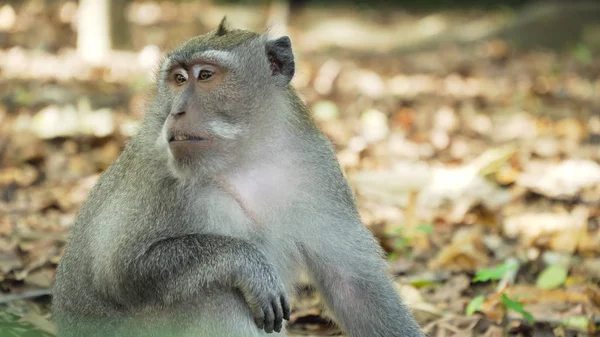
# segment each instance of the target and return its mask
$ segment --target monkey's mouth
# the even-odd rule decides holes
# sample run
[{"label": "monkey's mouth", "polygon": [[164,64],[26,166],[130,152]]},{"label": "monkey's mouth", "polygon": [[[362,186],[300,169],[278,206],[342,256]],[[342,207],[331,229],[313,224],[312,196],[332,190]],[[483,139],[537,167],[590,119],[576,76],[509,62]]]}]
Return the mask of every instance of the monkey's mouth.
[{"label": "monkey's mouth", "polygon": [[199,130],[196,132],[192,132],[181,130],[174,130],[171,132],[167,133],[168,145],[175,159],[194,158],[198,155],[198,151],[203,151],[207,149],[211,146],[211,139],[209,135]]},{"label": "monkey's mouth", "polygon": [[179,134],[177,135],[171,135],[169,138],[169,143],[176,142],[195,141],[202,141],[209,140],[206,138],[197,136],[189,135]]}]

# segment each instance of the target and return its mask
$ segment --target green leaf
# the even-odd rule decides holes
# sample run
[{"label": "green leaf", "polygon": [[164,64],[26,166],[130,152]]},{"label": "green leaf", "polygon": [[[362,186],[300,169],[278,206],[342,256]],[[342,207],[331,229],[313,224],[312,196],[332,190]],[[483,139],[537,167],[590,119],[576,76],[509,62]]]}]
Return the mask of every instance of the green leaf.
[{"label": "green leaf", "polygon": [[574,55],[576,60],[581,63],[584,64],[589,64],[593,62],[593,56],[590,49],[584,44],[579,43],[576,47],[574,51]]},{"label": "green leaf", "polygon": [[567,270],[564,266],[557,264],[547,266],[540,274],[536,282],[536,286],[541,289],[554,289],[559,287],[564,284],[567,278],[568,274]]},{"label": "green leaf", "polygon": [[471,316],[474,313],[480,309],[483,304],[485,299],[485,295],[481,295],[474,297],[469,303],[466,308],[465,312],[467,316]]},{"label": "green leaf", "polygon": [[414,280],[410,281],[410,285],[411,285],[416,288],[433,287],[439,286],[440,284],[434,281],[425,279],[416,279],[418,280]]},{"label": "green leaf", "polygon": [[32,104],[35,98],[31,92],[30,90],[25,89],[22,87],[16,87],[14,91],[14,99],[15,103],[19,106],[23,106]]},{"label": "green leaf", "polygon": [[397,238],[394,243],[394,248],[402,250],[400,249],[406,248],[406,247],[409,242],[409,240],[405,238]]},{"label": "green leaf", "polygon": [[421,224],[417,226],[416,230],[427,234],[431,234],[433,231],[433,225],[431,224]]},{"label": "green leaf", "polygon": [[394,251],[395,252],[390,252],[387,257],[388,261],[392,261],[396,260],[399,256],[399,254],[398,253]]},{"label": "green leaf", "polygon": [[561,321],[561,324],[565,326],[585,331],[587,331],[589,322],[588,318],[584,316],[570,316],[572,317],[567,317]]},{"label": "green leaf", "polygon": [[384,237],[386,238],[390,238],[390,239],[403,237],[403,227],[397,227],[399,228],[395,228],[392,232],[388,233],[384,233]]},{"label": "green leaf", "polygon": [[54,335],[40,330],[39,328],[28,322],[22,321],[22,317],[18,316],[14,314],[0,311],[0,336],[31,337],[51,337]]},{"label": "green leaf", "polygon": [[502,302],[507,309],[514,311],[521,314],[525,320],[527,320],[532,325],[535,321],[533,315],[524,309],[523,304],[517,301],[514,301],[504,294],[501,296]]},{"label": "green leaf", "polygon": [[509,271],[516,269],[518,267],[514,264],[506,263],[506,262],[496,267],[489,269],[483,269],[477,272],[475,277],[473,278],[473,282],[486,282],[492,280],[499,280]]}]

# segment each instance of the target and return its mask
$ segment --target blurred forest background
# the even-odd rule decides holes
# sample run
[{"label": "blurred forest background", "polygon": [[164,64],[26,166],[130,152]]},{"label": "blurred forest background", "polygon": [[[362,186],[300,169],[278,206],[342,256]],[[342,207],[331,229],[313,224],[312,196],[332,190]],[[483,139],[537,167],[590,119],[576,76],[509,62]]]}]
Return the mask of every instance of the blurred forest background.
[{"label": "blurred forest background", "polygon": [[[273,24],[275,35],[290,35],[298,61],[294,82],[318,123],[335,144],[339,159],[354,189],[363,221],[384,246],[400,293],[412,307],[420,323],[431,336],[598,336],[600,319],[600,1],[455,0],[383,1],[237,1],[13,0],[0,2],[0,336],[51,336],[54,329],[49,312],[49,289],[77,210],[102,172],[116,159],[124,143],[134,134],[152,87],[153,71],[164,53],[181,42],[215,28],[225,14],[234,27],[260,31]],[[308,283],[294,300],[289,332],[295,335],[333,335],[340,331],[329,320]]]}]

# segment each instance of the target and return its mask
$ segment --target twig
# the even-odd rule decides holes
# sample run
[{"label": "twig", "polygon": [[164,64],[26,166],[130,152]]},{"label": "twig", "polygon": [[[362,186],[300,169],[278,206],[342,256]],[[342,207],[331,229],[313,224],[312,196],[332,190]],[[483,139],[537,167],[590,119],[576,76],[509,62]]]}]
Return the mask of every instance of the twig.
[{"label": "twig", "polygon": [[13,294],[5,296],[0,297],[0,304],[5,304],[14,301],[26,299],[42,297],[43,296],[47,296],[51,295],[51,289],[38,289],[34,290],[26,291],[25,292],[17,294]]}]

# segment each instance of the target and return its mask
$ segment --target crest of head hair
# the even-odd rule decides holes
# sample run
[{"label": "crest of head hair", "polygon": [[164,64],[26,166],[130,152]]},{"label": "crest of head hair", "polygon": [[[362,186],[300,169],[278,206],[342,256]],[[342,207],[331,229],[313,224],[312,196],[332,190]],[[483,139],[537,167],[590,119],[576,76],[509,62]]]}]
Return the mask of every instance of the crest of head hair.
[{"label": "crest of head hair", "polygon": [[222,36],[226,34],[229,30],[229,24],[226,16],[224,16],[219,25],[216,31],[216,36]]}]

